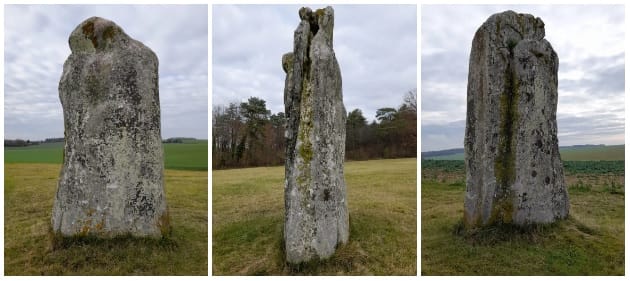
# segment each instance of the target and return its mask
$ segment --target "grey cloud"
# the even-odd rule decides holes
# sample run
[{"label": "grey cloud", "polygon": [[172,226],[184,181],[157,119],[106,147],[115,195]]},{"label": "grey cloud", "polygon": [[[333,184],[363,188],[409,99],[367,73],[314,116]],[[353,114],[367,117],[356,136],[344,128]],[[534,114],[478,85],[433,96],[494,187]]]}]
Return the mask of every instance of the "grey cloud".
[{"label": "grey cloud", "polygon": [[207,5],[5,5],[5,12],[5,138],[39,139],[63,136],[62,112],[57,89],[64,61],[70,53],[67,40],[70,33],[80,22],[91,16],[101,16],[115,21],[131,36],[153,49],[160,59],[160,93],[162,104],[162,137],[187,136],[207,139],[208,61],[208,48]]},{"label": "grey cloud", "polygon": [[[348,111],[359,107],[368,119],[373,119],[376,109],[383,107],[396,107],[402,103],[403,96],[407,91],[416,87],[416,7],[411,5],[335,5],[335,30],[334,47],[342,73],[344,102]],[[298,10],[301,6],[291,5],[267,5],[263,6],[241,5],[214,5],[213,10],[213,105],[219,105],[237,101],[244,101],[251,96],[259,97],[265,100],[269,109],[274,113],[284,110],[283,93],[285,74],[280,66],[281,55],[292,50],[293,33],[299,21]],[[310,8],[322,8],[316,5]]]},{"label": "grey cloud", "polygon": [[467,79],[468,71],[468,52],[455,52],[449,53],[441,52],[439,53],[426,55],[422,55],[422,70],[421,72],[423,80],[430,81],[453,82],[460,82]]},{"label": "grey cloud", "polygon": [[602,98],[618,95],[624,91],[625,85],[625,76],[624,53],[607,56],[587,57],[578,61],[562,64],[561,62],[560,73],[579,70],[585,73],[585,77],[579,80],[565,79],[560,79],[558,87],[564,90],[573,92],[581,90],[586,90],[586,97],[591,98],[595,97]]},{"label": "grey cloud", "polygon": [[435,125],[423,125],[421,129],[421,152],[457,148],[462,148],[463,146],[465,129],[465,120],[461,120],[457,121],[451,122],[445,124]]},{"label": "grey cloud", "polygon": [[[623,144],[624,106],[623,102],[625,73],[623,41],[624,35],[624,17],[623,6],[616,5],[428,5],[422,5],[422,84],[421,88],[422,126],[422,149],[446,149],[454,147],[450,139],[463,137],[463,127],[454,130],[450,120],[462,119],[465,115],[465,102],[469,51],[474,32],[491,14],[509,9],[523,13],[530,13],[543,19],[546,24],[546,37],[553,45],[560,58],[560,69],[558,114],[559,140],[561,145],[588,143]],[[573,77],[575,72],[584,73],[583,77]],[[462,135],[454,134],[460,130]]]}]

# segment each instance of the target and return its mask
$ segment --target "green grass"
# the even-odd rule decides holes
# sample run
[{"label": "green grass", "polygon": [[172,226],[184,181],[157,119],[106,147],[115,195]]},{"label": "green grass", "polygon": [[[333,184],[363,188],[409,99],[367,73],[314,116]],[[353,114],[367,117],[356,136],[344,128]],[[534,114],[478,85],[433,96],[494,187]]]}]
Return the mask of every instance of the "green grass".
[{"label": "green grass", "polygon": [[5,163],[50,163],[61,164],[63,160],[63,145],[62,141],[57,143],[47,143],[24,147],[4,147]]},{"label": "green grass", "polygon": [[438,160],[454,160],[463,161],[464,159],[464,153],[454,153],[456,154],[444,155],[438,156],[428,157],[425,159]]},{"label": "green grass", "polygon": [[422,275],[624,275],[624,192],[611,192],[613,188],[617,191],[623,190],[623,175],[593,174],[576,174],[567,176],[571,206],[569,219],[550,226],[526,230],[506,226],[484,229],[483,233],[476,233],[472,235],[462,234],[461,227],[465,189],[463,170],[448,171],[422,167],[421,200],[422,204],[421,219]]},{"label": "green grass", "polygon": [[179,144],[168,143],[163,145],[165,158],[165,169],[191,170],[199,170],[208,171],[208,140],[199,140],[195,142]]},{"label": "green grass", "polygon": [[611,146],[601,146],[585,148],[573,148],[575,147],[561,149],[561,157],[563,161],[578,161],[587,160],[596,161],[601,160],[614,161],[625,160],[625,145],[613,145]]},{"label": "green grass", "polygon": [[[575,147],[561,147],[560,150],[561,157],[563,161],[598,161],[602,160],[607,161],[623,161],[625,158],[625,145],[612,145],[608,146]],[[429,157],[426,159],[439,160],[464,160],[464,153],[457,153],[448,155]]]},{"label": "green grass", "polygon": [[49,232],[53,200],[61,166],[57,164],[5,164],[4,185],[4,265],[5,275],[207,275],[208,223],[207,207],[208,201],[207,172],[165,170],[165,188],[167,201],[169,206],[172,232],[169,238],[160,240],[123,237],[115,239],[100,240],[96,239],[76,239],[64,240],[61,246],[53,249],[54,241]]},{"label": "green grass", "polygon": [[[607,174],[618,175],[623,175],[625,170],[625,161],[563,161],[564,170],[566,174],[584,174],[603,175]],[[422,169],[428,169],[429,174],[434,171],[455,172],[459,172],[463,173],[465,167],[463,160],[437,160],[429,159],[427,160],[422,160],[421,165]]]},{"label": "green grass", "polygon": [[[165,169],[190,170],[194,170],[203,171],[208,170],[208,140],[198,140],[196,141],[190,141],[180,144],[169,143],[163,144],[165,159]],[[63,143],[48,143],[24,147],[5,147],[5,163],[52,163],[61,164],[63,160]]]},{"label": "green grass", "polygon": [[608,174],[623,175],[625,170],[625,161],[563,161],[563,165],[566,173],[571,174]]},{"label": "green grass", "polygon": [[416,212],[416,159],[396,159],[346,162],[345,172],[350,218],[350,241],[338,248],[334,256],[327,260],[311,263],[299,269],[285,265],[282,249],[282,237],[284,217],[284,202],[283,197],[284,167],[269,167],[213,171],[212,223],[213,275],[290,275],[294,274],[335,275],[416,275]]}]

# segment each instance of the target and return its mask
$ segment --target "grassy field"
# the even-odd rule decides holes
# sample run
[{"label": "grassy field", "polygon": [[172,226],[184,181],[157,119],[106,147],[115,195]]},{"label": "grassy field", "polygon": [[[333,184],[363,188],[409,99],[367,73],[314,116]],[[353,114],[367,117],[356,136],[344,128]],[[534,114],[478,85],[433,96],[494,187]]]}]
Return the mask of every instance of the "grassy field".
[{"label": "grassy field", "polygon": [[[598,163],[612,164],[608,162],[588,162],[588,168],[567,171],[566,180],[568,185],[571,206],[569,219],[550,226],[523,232],[519,230],[498,228],[488,229],[481,235],[474,237],[461,234],[459,224],[463,215],[463,206],[465,187],[463,164],[459,169],[453,166],[462,161],[455,161],[440,168],[436,162],[431,165],[422,164],[421,201],[421,226],[422,240],[421,275],[624,275],[624,171],[607,167],[597,167]],[[622,160],[612,166],[623,166]]]},{"label": "grassy field", "polygon": [[208,207],[207,171],[187,171],[165,170],[165,189],[171,217],[172,231],[170,238],[159,240],[124,238],[109,240],[73,241],[53,250],[49,231],[53,200],[61,166],[57,164],[15,164],[5,163],[4,184],[4,265],[5,275],[207,275],[208,219],[207,213]]},{"label": "grassy field", "polygon": [[195,142],[181,144],[171,143],[163,144],[165,159],[165,169],[191,170],[197,170],[208,171],[208,140],[199,140]]},{"label": "grassy field", "polygon": [[58,142],[56,143],[46,143],[37,145],[22,147],[4,147],[4,163],[50,163],[61,164],[63,160],[63,142]]},{"label": "grassy field", "polygon": [[[601,146],[579,147],[561,147],[560,150],[561,157],[563,161],[598,161],[602,160],[609,161],[623,161],[625,158],[625,145],[611,145],[609,146]],[[455,154],[439,156],[429,157],[426,159],[441,160],[464,160],[464,153],[455,153]]]},{"label": "grassy field", "polygon": [[[208,140],[198,140],[196,141],[182,144],[170,143],[163,144],[165,159],[165,169],[189,170],[208,171]],[[54,163],[61,164],[63,160],[63,143],[47,143],[25,147],[5,147],[5,163]]]},{"label": "grassy field", "polygon": [[[596,174],[600,175],[613,174],[623,174],[625,169],[624,161],[563,161],[564,170],[565,174]],[[464,160],[422,160],[421,165],[422,169],[427,171],[429,175],[433,175],[435,171],[456,172],[460,172],[463,178],[464,168]]]},{"label": "grassy field", "polygon": [[625,145],[616,145],[612,146],[591,147],[586,149],[574,148],[575,147],[561,149],[561,157],[563,161],[572,161],[591,160],[589,161],[606,160],[611,161],[615,160],[619,160],[623,161],[625,157]]},{"label": "grassy field", "polygon": [[350,242],[339,248],[333,257],[315,265],[297,270],[284,264],[284,255],[281,249],[284,215],[283,191],[284,167],[270,167],[213,171],[212,224],[213,275],[282,275],[299,274],[336,275],[416,275],[417,212],[416,203],[416,159],[396,159],[347,162],[345,168],[350,218]]}]

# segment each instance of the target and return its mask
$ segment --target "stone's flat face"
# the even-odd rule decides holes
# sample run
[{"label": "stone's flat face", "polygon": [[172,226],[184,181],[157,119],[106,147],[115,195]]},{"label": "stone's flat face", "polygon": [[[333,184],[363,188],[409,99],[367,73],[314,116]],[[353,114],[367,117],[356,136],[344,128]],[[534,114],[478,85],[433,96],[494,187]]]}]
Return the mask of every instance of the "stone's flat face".
[{"label": "stone's flat face", "polygon": [[557,89],[558,57],[549,42],[544,39],[545,32],[542,20],[529,15],[508,11],[491,16],[478,30],[473,39],[470,59],[467,100],[467,117],[465,141],[466,189],[464,220],[466,226],[472,228],[499,223],[513,223],[519,225],[539,223],[549,223],[568,217],[569,203],[558,146],[556,112],[558,98]]},{"label": "stone's flat face", "polygon": [[334,13],[331,6],[314,12],[308,8],[300,8],[299,15],[301,20],[294,34],[294,52],[283,55],[282,62],[283,69],[287,73],[284,94],[287,125],[286,133],[287,143],[285,173],[285,222],[284,233],[286,260],[291,263],[305,262],[310,260],[331,257],[339,243],[347,243],[349,235],[349,226],[345,182],[343,173],[345,153],[345,126],[346,112],[343,104],[342,93],[341,74],[333,49],[332,39],[333,35]]},{"label": "stone's flat face", "polygon": [[158,85],[158,59],[152,51],[141,43],[131,38],[115,23],[98,17],[93,17],[84,21],[72,33],[68,41],[72,52],[65,63],[59,86],[59,94],[63,109],[65,134],[64,161],[53,208],[52,221],[53,231],[64,236],[85,235],[95,235],[101,237],[124,235],[160,237],[170,228],[163,181],[163,157],[160,128],[160,109]]}]

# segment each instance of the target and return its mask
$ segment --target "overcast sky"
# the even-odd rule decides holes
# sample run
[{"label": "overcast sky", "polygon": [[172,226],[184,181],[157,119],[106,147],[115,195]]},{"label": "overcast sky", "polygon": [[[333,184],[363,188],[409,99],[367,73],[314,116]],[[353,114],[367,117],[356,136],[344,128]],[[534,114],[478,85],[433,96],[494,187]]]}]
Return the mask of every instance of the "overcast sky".
[{"label": "overcast sky", "polygon": [[519,6],[457,5],[423,5],[421,21],[422,46],[421,53],[422,69],[421,104],[421,151],[428,151],[452,148],[462,148],[465,128],[467,80],[469,55],[474,33],[490,15],[510,9],[520,13],[528,13],[540,18],[545,22],[546,38],[552,45],[559,57],[559,97],[557,114],[559,135],[558,139],[561,146],[580,144],[624,144],[624,7],[619,5],[596,6],[590,5]]},{"label": "overcast sky", "polygon": [[[335,17],[333,46],[341,71],[344,103],[347,111],[359,108],[369,121],[373,120],[377,109],[384,107],[397,107],[403,103],[403,97],[406,92],[417,87],[417,14],[415,5],[334,5]],[[245,102],[250,97],[255,96],[264,99],[272,113],[284,111],[283,94],[285,74],[281,66],[282,55],[293,50],[293,33],[300,21],[298,11],[301,6],[274,5],[239,5],[235,6],[215,5],[213,9],[212,21],[213,25],[213,58],[212,101],[213,105],[226,105],[232,102]],[[311,9],[323,8],[323,5],[311,5]]]},{"label": "overcast sky", "polygon": [[83,21],[92,16],[107,18],[117,23],[129,36],[143,43],[154,51],[159,59],[159,74],[162,132],[163,138],[174,137],[192,137],[208,139],[208,10],[206,5],[188,6],[178,5],[5,5],[5,69],[4,102],[5,140],[18,138],[36,140],[52,137],[63,137],[63,115],[58,93],[58,85],[64,62],[70,53],[68,38],[71,32]]}]

